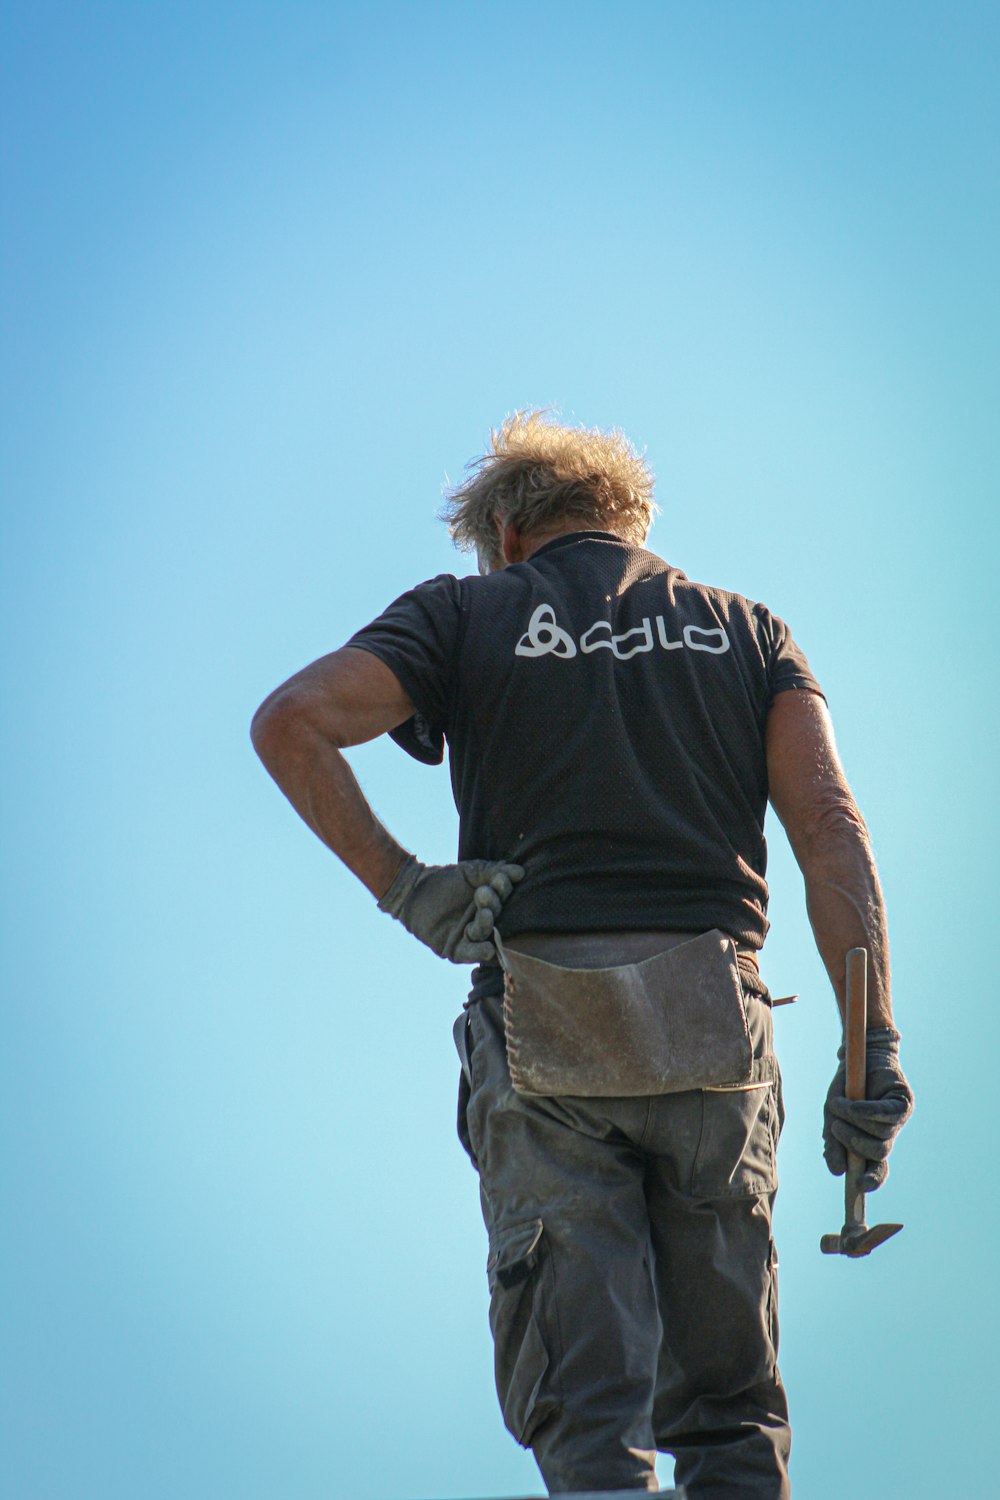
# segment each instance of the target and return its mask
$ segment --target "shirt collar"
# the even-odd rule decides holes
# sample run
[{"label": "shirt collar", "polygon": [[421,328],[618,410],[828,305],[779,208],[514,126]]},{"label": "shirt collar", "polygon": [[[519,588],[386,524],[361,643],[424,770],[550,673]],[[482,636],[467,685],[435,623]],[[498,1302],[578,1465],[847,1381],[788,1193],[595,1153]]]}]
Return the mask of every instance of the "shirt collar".
[{"label": "shirt collar", "polygon": [[599,530],[581,530],[564,533],[551,539],[535,550],[527,560],[531,562],[543,554],[564,546],[587,540],[598,540],[615,544],[623,547],[631,545],[617,534]]}]

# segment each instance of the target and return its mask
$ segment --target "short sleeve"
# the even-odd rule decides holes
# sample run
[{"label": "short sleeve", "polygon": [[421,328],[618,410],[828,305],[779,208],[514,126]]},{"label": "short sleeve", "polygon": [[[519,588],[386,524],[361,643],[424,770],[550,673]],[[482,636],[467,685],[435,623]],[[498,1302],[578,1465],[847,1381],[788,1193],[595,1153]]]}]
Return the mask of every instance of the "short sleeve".
[{"label": "short sleeve", "polygon": [[825,699],[823,692],[811,669],[804,653],[794,640],[785,622],[762,607],[757,605],[758,625],[765,643],[769,693],[770,700],[783,691],[798,690],[812,692]]},{"label": "short sleeve", "polygon": [[348,640],[347,646],[368,651],[384,662],[399,680],[418,712],[390,733],[393,739],[413,757],[431,765],[443,760],[444,739],[454,688],[454,664],[459,641],[461,610],[459,583],[454,576],[445,574],[420,585],[399,597],[378,617]]}]

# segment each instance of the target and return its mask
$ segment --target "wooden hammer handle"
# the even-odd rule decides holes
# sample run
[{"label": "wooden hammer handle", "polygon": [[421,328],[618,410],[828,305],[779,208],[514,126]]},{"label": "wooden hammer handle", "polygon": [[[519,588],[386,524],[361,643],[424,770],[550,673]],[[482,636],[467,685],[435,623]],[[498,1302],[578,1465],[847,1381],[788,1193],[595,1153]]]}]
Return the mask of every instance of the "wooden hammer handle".
[{"label": "wooden hammer handle", "polygon": [[867,950],[859,947],[849,950],[846,960],[846,1007],[845,1030],[846,1070],[846,1095],[849,1100],[864,1100],[866,1091],[867,966]]}]

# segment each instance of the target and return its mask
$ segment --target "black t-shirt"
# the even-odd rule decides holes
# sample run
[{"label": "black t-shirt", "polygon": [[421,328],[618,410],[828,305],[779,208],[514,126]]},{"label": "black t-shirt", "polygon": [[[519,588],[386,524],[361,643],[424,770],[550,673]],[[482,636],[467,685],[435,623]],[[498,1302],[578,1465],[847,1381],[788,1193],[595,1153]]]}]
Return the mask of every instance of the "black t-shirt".
[{"label": "black t-shirt", "polygon": [[631,930],[724,931],[740,942],[760,948],[767,932],[766,850],[763,827],[768,792],[764,738],[767,711],[775,694],[788,690],[821,691],[783,621],[741,596],[692,582],[656,555],[602,531],[568,533],[541,546],[530,559],[484,577],[440,576],[407,592],[347,644],[376,654],[396,675],[418,712],[392,735],[411,754],[432,765],[441,761],[446,739],[460,827],[458,858],[505,859],[523,864],[527,873],[506,904],[499,925],[502,933]]}]

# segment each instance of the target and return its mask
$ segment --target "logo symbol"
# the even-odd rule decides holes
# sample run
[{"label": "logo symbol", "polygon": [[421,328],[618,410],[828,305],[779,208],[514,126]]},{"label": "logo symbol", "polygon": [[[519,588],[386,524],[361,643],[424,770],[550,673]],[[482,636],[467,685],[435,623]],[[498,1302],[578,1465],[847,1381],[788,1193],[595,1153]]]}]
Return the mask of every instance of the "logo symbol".
[{"label": "logo symbol", "polygon": [[541,604],[535,609],[530,618],[527,631],[518,642],[515,651],[516,656],[539,657],[550,653],[564,659],[574,658],[577,654],[576,644],[565,630],[556,623],[554,610],[551,605]]}]

